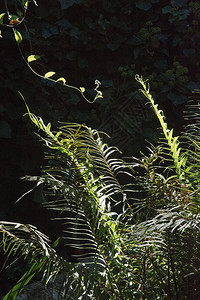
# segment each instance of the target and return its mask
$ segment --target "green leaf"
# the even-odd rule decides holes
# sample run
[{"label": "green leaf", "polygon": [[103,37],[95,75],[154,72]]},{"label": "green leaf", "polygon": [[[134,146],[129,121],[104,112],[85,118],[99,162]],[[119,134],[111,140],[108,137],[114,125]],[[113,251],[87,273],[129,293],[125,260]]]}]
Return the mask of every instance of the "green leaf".
[{"label": "green leaf", "polygon": [[99,98],[103,98],[103,96],[101,95],[99,95],[95,97],[95,100]]},{"label": "green leaf", "polygon": [[3,24],[3,20],[5,13],[1,13],[3,14],[0,14],[0,24]]},{"label": "green leaf", "polygon": [[51,123],[48,123],[46,127],[46,133],[49,134],[50,134],[51,127]]},{"label": "green leaf", "polygon": [[22,37],[20,32],[15,29],[14,30],[15,39],[18,44],[22,42]]},{"label": "green leaf", "polygon": [[137,2],[136,0],[136,7],[140,9],[145,11],[149,10],[152,6],[152,4],[147,1],[142,0],[138,0]]},{"label": "green leaf", "polygon": [[61,239],[61,237],[60,237],[53,243],[52,247],[55,248],[56,248],[59,243]]},{"label": "green leaf", "polygon": [[38,55],[30,55],[27,59],[27,60],[29,63],[36,60],[40,58],[40,56]]},{"label": "green leaf", "polygon": [[22,4],[25,9],[27,9],[28,5],[28,1],[26,0],[22,0]]},{"label": "green leaf", "polygon": [[55,73],[56,74],[55,72],[51,71],[49,72],[48,72],[43,76],[46,78],[52,77]]},{"label": "green leaf", "polygon": [[55,81],[65,84],[66,83],[66,79],[63,77],[60,78]]},{"label": "green leaf", "polygon": [[170,13],[172,11],[172,7],[169,5],[166,6],[162,8],[162,13],[165,14]]},{"label": "green leaf", "polygon": [[82,93],[86,92],[85,91],[85,88],[84,87],[80,87],[81,94]]},{"label": "green leaf", "polygon": [[31,267],[29,271],[26,272],[12,289],[8,293],[3,299],[4,300],[14,300],[17,296],[29,282],[33,277],[43,266],[45,262],[45,258],[43,258],[43,260],[39,262],[35,262]]},{"label": "green leaf", "polygon": [[99,97],[103,98],[103,95],[101,91],[98,91],[98,93],[97,97],[99,98]]},{"label": "green leaf", "polygon": [[170,147],[171,145],[173,133],[173,129],[171,129],[168,136],[168,143]]}]

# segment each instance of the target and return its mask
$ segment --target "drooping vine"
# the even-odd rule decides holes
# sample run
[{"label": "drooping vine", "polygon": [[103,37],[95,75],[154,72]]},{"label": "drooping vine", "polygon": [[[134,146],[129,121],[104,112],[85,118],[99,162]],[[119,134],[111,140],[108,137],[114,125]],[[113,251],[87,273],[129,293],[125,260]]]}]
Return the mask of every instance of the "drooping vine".
[{"label": "drooping vine", "polygon": [[[37,73],[31,65],[32,62],[37,60],[41,58],[39,55],[32,54],[30,55],[26,58],[24,55],[22,50],[20,46],[23,40],[21,33],[15,28],[21,24],[22,24],[25,19],[29,1],[23,0],[22,1],[23,12],[23,16],[20,18],[16,15],[10,15],[8,7],[7,0],[4,0],[6,11],[6,13],[1,13],[0,16],[0,25],[3,26],[9,27],[12,29],[13,33],[15,39],[21,56],[24,61],[29,69],[37,76],[41,78],[52,82],[55,84],[62,84],[64,87],[72,89],[76,91],[81,94],[82,97],[89,103],[94,103],[97,99],[102,98],[103,98],[102,93],[99,89],[99,88],[101,84],[99,80],[95,80],[95,86],[94,90],[96,93],[95,97],[91,100],[87,99],[89,98],[85,96],[85,88],[83,87],[78,87],[71,85],[67,83],[65,78],[61,77],[57,79],[53,79],[52,77],[57,73],[53,71],[46,72],[44,75]],[[7,15],[9,22],[8,24],[4,23],[4,16],[7,14]],[[38,7],[37,1],[33,0],[34,4]],[[0,30],[0,37],[2,37],[1,32]]]}]

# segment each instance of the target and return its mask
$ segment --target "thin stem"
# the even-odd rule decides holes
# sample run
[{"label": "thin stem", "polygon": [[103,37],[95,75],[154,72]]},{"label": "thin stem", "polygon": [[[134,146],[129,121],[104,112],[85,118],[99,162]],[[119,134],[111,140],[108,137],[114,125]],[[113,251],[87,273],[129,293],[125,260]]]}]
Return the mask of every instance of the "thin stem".
[{"label": "thin stem", "polygon": [[[67,84],[63,82],[62,81],[62,85],[68,88],[75,90],[80,93],[83,98],[89,103],[91,104],[95,102],[98,98],[103,98],[102,95],[101,91],[98,90],[101,83],[97,80],[95,80],[95,85],[97,86],[93,89],[96,93],[96,95],[93,100],[89,100],[84,94],[85,89],[83,88],[79,88],[72,85]],[[48,77],[48,78],[38,73],[31,67],[29,62],[28,62],[24,56],[20,47],[19,43],[17,41],[17,45],[21,56],[24,61],[28,67],[34,74],[42,79],[45,79],[52,82],[56,84],[59,83],[59,82],[53,79]],[[3,24],[1,25],[6,26],[12,28],[14,36],[15,36],[14,32],[15,34],[14,28],[19,25],[24,21],[26,14],[27,9],[28,7],[28,3],[24,8],[24,13],[23,17],[18,23],[14,24]],[[8,17],[8,19],[10,18],[10,14],[8,9],[7,0],[4,0],[5,5]],[[27,32],[27,28],[25,25],[26,30]]]},{"label": "thin stem", "polygon": [[[82,92],[81,88],[78,88],[72,85],[66,84],[67,83],[62,83],[62,85],[68,88],[73,89],[79,92],[84,99],[89,103],[91,104],[95,102],[97,99],[98,98],[102,97],[101,93],[98,89],[101,83],[97,80],[95,80],[96,87],[94,89],[97,93],[93,100],[91,102],[84,94],[84,92]],[[21,48],[20,47],[18,42],[17,44],[18,48],[21,55],[21,56],[28,67],[34,74],[42,79],[44,79],[52,82],[56,84],[59,83],[59,82],[51,78],[47,78],[44,76],[38,73],[31,67],[30,63],[28,63],[22,52]],[[14,34],[14,30],[12,27],[13,32]]]},{"label": "thin stem", "polygon": [[[4,26],[8,27],[13,28],[20,25],[25,19],[27,10],[28,8],[28,3],[27,1],[27,5],[24,9],[24,14],[21,20],[19,21],[15,24],[2,24],[0,25]],[[7,0],[4,0],[4,3],[6,8],[8,19],[10,19],[10,14],[8,9]]]}]

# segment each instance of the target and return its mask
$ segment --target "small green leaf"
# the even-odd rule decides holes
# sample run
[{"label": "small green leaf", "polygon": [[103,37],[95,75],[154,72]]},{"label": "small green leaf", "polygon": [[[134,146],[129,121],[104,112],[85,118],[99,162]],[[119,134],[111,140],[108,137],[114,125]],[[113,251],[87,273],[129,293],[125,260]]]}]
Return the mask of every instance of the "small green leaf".
[{"label": "small green leaf", "polygon": [[48,123],[46,127],[46,133],[49,134],[50,134],[51,124],[52,123]]},{"label": "small green leaf", "polygon": [[59,243],[61,239],[61,237],[60,237],[53,243],[52,247],[55,248],[56,248],[56,247]]},{"label": "small green leaf", "polygon": [[18,44],[22,42],[22,37],[20,32],[18,32],[15,28],[14,31],[15,39]]},{"label": "small green leaf", "polygon": [[5,13],[1,13],[3,14],[0,14],[0,24],[3,24],[3,20]]},{"label": "small green leaf", "polygon": [[84,87],[80,87],[81,94],[82,93],[86,92],[85,91],[85,88]]},{"label": "small green leaf", "polygon": [[27,60],[29,63],[36,60],[40,58],[40,56],[38,55],[30,55],[27,59]]},{"label": "small green leaf", "polygon": [[55,81],[63,83],[64,85],[66,83],[66,79],[63,77],[60,78]]},{"label": "small green leaf", "polygon": [[101,91],[97,91],[97,94],[94,100],[97,100],[99,98],[103,98],[103,95]]},{"label": "small green leaf", "polygon": [[22,5],[23,5],[26,10],[28,6],[28,1],[26,0],[22,0]]},{"label": "small green leaf", "polygon": [[55,73],[56,72],[51,71],[49,72],[48,72],[43,76],[46,78],[52,77]]},{"label": "small green leaf", "polygon": [[173,133],[173,129],[171,129],[168,135],[168,141],[169,147],[171,145]]}]

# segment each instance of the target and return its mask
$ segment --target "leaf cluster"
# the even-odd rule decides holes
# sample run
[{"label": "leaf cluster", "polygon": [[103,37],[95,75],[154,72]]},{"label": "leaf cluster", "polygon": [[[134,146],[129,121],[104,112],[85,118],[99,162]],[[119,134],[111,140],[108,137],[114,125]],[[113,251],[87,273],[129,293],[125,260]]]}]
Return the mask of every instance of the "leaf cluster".
[{"label": "leaf cluster", "polygon": [[[33,226],[1,221],[2,249],[9,255],[14,254],[18,251],[25,256],[30,255],[33,260],[31,268],[18,282],[5,298],[10,296],[14,299],[21,290],[38,271],[42,272],[46,284],[52,282],[59,273],[65,278],[59,289],[61,300],[73,294],[74,299],[124,299],[128,299],[142,297],[154,299],[160,298],[184,298],[192,294],[195,298],[199,291],[197,284],[198,280],[199,248],[198,240],[199,236],[199,194],[198,181],[193,179],[198,177],[198,157],[180,147],[180,137],[173,137],[173,131],[168,129],[163,111],[159,110],[150,93],[150,86],[139,75],[135,78],[142,86],[141,91],[149,101],[160,123],[163,134],[162,143],[156,148],[152,146],[149,150],[149,155],[144,155],[139,159],[133,158],[128,162],[119,157],[119,150],[104,143],[98,131],[90,128],[85,125],[72,123],[62,124],[57,132],[52,131],[50,123],[46,125],[41,118],[31,113],[26,103],[28,114],[32,122],[40,132],[40,137],[49,150],[46,156],[49,164],[43,168],[43,173],[38,177],[27,176],[27,180],[36,181],[35,189],[42,184],[44,192],[43,208],[53,212],[52,222],[61,224],[61,234],[53,243]],[[186,136],[193,145],[197,147],[199,143],[192,133],[198,127],[190,125]],[[72,262],[56,252],[59,245],[66,249],[70,249]],[[192,175],[195,168],[196,176]]]},{"label": "leaf cluster", "polygon": [[[110,92],[109,108],[113,117],[125,124],[130,111],[123,115],[118,108],[119,101],[124,103],[124,94],[129,100],[136,96],[130,91],[133,82],[126,79],[140,69],[144,75],[150,74],[156,92],[176,105],[185,102],[188,91],[193,88],[198,80],[198,71],[194,62],[199,61],[195,46],[198,41],[198,30],[199,8],[197,2],[175,1],[167,6],[158,0],[144,1],[138,0],[134,2],[129,1],[121,9],[120,0],[110,4],[106,1],[60,1],[60,11],[55,13],[54,1],[49,1],[48,11],[41,6],[30,11],[29,22],[37,16],[38,23],[27,25],[23,16],[10,15],[6,21],[4,12],[0,16],[0,25],[6,29],[1,35],[8,40],[12,40],[8,26],[13,29],[15,40],[18,45],[25,41],[21,54],[26,57],[29,68],[36,74],[44,74],[30,86],[31,75],[21,72],[23,81],[29,88],[25,93],[35,100],[33,106],[40,107],[46,117],[54,113],[53,119],[79,119],[78,123],[66,123],[61,125],[58,131],[53,131],[50,122],[46,125],[42,118],[32,114],[26,104],[29,117],[39,131],[41,139],[47,147],[46,164],[40,177],[25,177],[31,181],[36,180],[35,190],[40,186],[44,191],[42,206],[53,214],[52,223],[61,225],[61,233],[53,242],[36,228],[31,225],[2,221],[0,230],[2,235],[1,249],[9,256],[19,253],[26,258],[30,255],[33,259],[31,268],[4,298],[15,297],[39,270],[42,273],[46,284],[53,281],[59,272],[64,278],[60,291],[60,298],[87,299],[122,299],[143,298],[156,299],[160,298],[177,299],[191,296],[198,297],[199,233],[199,124],[190,124],[185,131],[184,142],[188,145],[186,151],[179,136],[174,136],[173,130],[169,130],[163,111],[159,109],[151,94],[148,82],[136,75],[136,79],[142,86],[142,93],[148,99],[161,127],[163,138],[158,148],[150,147],[149,154],[126,161],[121,158],[119,150],[104,143],[100,133],[83,124],[91,118],[87,106],[81,105],[82,111],[78,112],[76,104],[81,100],[76,95],[66,94],[62,91],[63,86],[74,87],[68,84],[68,75],[82,87],[86,77],[93,81],[97,73],[100,79],[104,76],[102,84]],[[5,87],[10,90],[10,82],[14,82],[11,89],[16,91],[18,73],[22,68],[17,58],[12,69],[5,59],[1,72],[9,75]],[[93,109],[93,120],[96,126],[104,113],[103,102]],[[7,121],[10,116],[1,124],[3,137],[11,137],[11,129]],[[71,262],[58,251],[58,247],[69,250]],[[134,121],[130,118],[126,131],[132,131]],[[4,115],[8,106],[0,105],[1,111]],[[197,106],[193,109],[189,119],[196,115]],[[52,92],[51,87],[58,83],[59,88]],[[83,95],[85,88],[74,88]],[[98,80],[95,91],[100,95]],[[23,1],[23,8],[27,11],[27,2]],[[43,94],[48,95],[48,100],[43,100]],[[44,64],[40,64],[39,58],[44,58]],[[57,81],[51,78],[59,73]],[[183,93],[177,97],[177,89]],[[111,63],[105,64],[105,59]],[[112,62],[117,57],[116,63]]]}]

